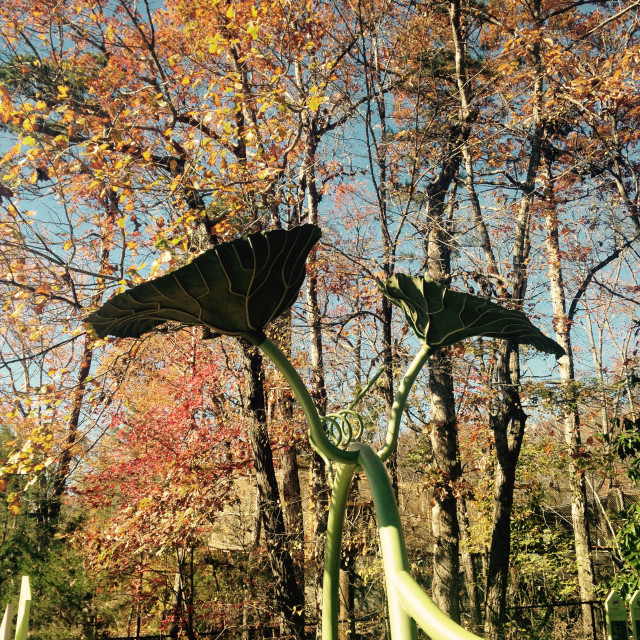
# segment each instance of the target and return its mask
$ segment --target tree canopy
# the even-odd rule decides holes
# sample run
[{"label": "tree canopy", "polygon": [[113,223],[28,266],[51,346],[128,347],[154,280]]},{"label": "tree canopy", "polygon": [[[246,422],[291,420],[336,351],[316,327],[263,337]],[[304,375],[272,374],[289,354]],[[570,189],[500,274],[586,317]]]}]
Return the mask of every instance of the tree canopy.
[{"label": "tree canopy", "polygon": [[[82,627],[134,634],[135,627],[189,634],[271,625],[297,636],[311,633],[318,610],[318,559],[326,525],[327,468],[306,445],[302,416],[282,379],[253,348],[266,334],[296,362],[322,414],[357,404],[369,442],[379,443],[403,365],[427,333],[438,345],[405,413],[399,460],[387,462],[398,492],[407,492],[412,472],[428,498],[407,497],[407,508],[424,527],[413,544],[436,602],[447,614],[494,639],[508,637],[506,600],[551,599],[546,584],[584,601],[594,599],[626,557],[634,517],[625,519],[623,547],[612,541],[613,567],[596,566],[587,523],[593,504],[615,489],[633,490],[624,469],[635,462],[618,440],[638,418],[638,131],[639,8],[635,1],[505,0],[476,1],[294,0],[38,2],[18,0],[0,5],[0,371],[0,486],[3,550],[20,548],[0,582],[6,584],[63,540],[70,564],[85,562],[88,573],[68,599],[95,598]],[[499,313],[532,321],[528,341],[482,340],[465,314]],[[345,559],[359,612],[376,607],[379,572],[355,553]],[[469,329],[451,337],[451,317],[425,305],[425,287],[457,301]],[[545,504],[572,503],[570,532],[546,529]],[[129,612],[118,617],[100,598],[117,584]],[[277,253],[278,287],[262,289],[264,259]],[[557,573],[530,556],[557,539]],[[541,577],[539,593],[529,590],[517,571],[530,561]],[[270,568],[238,586],[231,577],[260,565],[264,553]],[[205,319],[200,301],[210,295],[229,301]],[[229,545],[213,544],[231,510],[238,523],[225,529]],[[484,553],[486,576],[480,579],[472,553]],[[381,367],[380,377],[362,398],[358,396]],[[536,474],[535,456],[552,466]],[[531,345],[560,359],[536,357]],[[362,633],[383,634],[373,623]],[[217,333],[249,338],[237,343]],[[305,464],[313,481],[307,495]]]}]

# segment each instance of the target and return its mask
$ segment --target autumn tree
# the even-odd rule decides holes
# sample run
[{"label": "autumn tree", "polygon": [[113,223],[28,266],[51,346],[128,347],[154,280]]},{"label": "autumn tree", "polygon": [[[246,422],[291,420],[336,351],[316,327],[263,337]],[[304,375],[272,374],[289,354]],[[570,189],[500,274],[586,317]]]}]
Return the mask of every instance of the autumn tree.
[{"label": "autumn tree", "polygon": [[[126,390],[110,408],[111,421],[107,456],[102,454],[94,470],[80,478],[75,490],[94,514],[76,537],[85,550],[87,566],[105,576],[108,588],[117,583],[129,585],[134,609],[138,620],[160,605],[165,612],[165,620],[161,622],[174,638],[181,629],[192,639],[197,631],[215,623],[197,605],[193,574],[194,554],[202,555],[215,527],[218,513],[233,500],[233,477],[247,468],[251,457],[244,433],[239,402],[235,406],[220,393],[231,388],[219,354],[215,354],[192,333],[185,335],[177,334],[173,341],[154,339],[142,345],[135,374],[130,375]],[[106,376],[113,377],[120,365],[104,366]],[[163,349],[169,360],[160,357]]]}]

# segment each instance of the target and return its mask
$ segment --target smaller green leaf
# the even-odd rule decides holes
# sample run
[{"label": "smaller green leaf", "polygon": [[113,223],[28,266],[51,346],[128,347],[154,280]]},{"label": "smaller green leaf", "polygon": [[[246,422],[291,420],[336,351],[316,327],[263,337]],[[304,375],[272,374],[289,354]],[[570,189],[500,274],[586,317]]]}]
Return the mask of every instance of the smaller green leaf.
[{"label": "smaller green leaf", "polygon": [[409,324],[418,338],[432,347],[448,346],[473,336],[497,337],[531,345],[540,351],[553,354],[558,358],[565,354],[564,349],[534,326],[522,312],[506,309],[490,301],[470,294],[453,291],[424,277],[411,277],[404,274],[398,274],[383,282],[378,279],[378,284],[383,294],[394,304],[402,309]]},{"label": "smaller green leaf", "polygon": [[263,329],[275,318],[293,305],[306,274],[305,264],[309,252],[321,235],[319,228],[313,225],[303,225],[287,231],[281,230],[252,234],[244,238],[217,245],[180,269],[137,286],[112,298],[97,311],[87,317],[85,321],[92,325],[98,336],[138,337],[157,326],[170,321],[188,325],[204,325],[221,334],[247,337],[259,343],[264,339]]}]

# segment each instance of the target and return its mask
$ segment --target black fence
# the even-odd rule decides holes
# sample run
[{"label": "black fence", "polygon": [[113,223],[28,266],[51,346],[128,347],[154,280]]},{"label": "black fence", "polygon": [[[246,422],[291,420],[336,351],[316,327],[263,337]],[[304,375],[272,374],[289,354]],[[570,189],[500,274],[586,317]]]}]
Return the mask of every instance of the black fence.
[{"label": "black fence", "polygon": [[[507,630],[506,637],[512,640],[522,640],[526,638],[534,638],[538,640],[607,640],[603,603],[599,601],[571,601],[565,602],[515,606],[507,607]],[[272,638],[283,640],[289,640],[289,636],[281,636],[278,624],[266,624],[257,626],[241,627],[234,626],[224,627],[206,632],[199,632],[195,635],[196,640],[224,640],[233,639],[266,640]],[[173,640],[169,633],[159,635],[119,636],[105,636],[103,640]],[[589,607],[591,623],[589,635],[584,630],[582,620],[582,607]],[[188,640],[182,631],[179,636],[180,640]]]},{"label": "black fence", "polygon": [[[295,640],[294,636],[280,635],[279,625],[268,625],[264,625],[243,627],[231,626],[222,628],[216,631],[204,632],[197,632],[194,636],[194,640],[227,640],[232,638],[239,640],[246,638],[250,640],[267,640],[271,639],[286,640]],[[174,640],[175,637],[168,634],[160,635],[118,636],[104,636],[102,640]],[[188,636],[183,632],[178,635],[178,640],[188,640]]]}]

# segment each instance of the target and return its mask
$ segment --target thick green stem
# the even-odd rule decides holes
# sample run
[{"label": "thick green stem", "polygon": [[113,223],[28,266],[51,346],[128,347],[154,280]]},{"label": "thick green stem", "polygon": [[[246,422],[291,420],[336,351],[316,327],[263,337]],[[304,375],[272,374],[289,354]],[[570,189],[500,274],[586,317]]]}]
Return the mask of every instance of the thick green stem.
[{"label": "thick green stem", "polygon": [[480,640],[480,638],[457,624],[442,612],[407,571],[397,571],[393,578],[394,587],[405,610],[431,638],[439,640]]},{"label": "thick green stem", "polygon": [[351,484],[357,465],[340,465],[333,487],[329,509],[324,564],[323,595],[322,624],[322,640],[337,640],[338,636],[339,610],[339,579],[342,539],[344,524],[346,516],[346,507]]},{"label": "thick green stem", "polygon": [[370,486],[377,519],[386,585],[391,636],[392,640],[417,640],[417,627],[402,605],[395,583],[395,577],[398,572],[409,572],[409,565],[399,513],[392,486],[382,461],[374,451],[367,445],[359,443],[352,446],[358,453],[358,459],[366,474]]},{"label": "thick green stem", "polygon": [[315,405],[304,383],[287,358],[270,339],[265,338],[258,346],[261,350],[274,364],[288,382],[295,396],[302,408],[308,423],[310,441],[313,448],[326,459],[347,464],[357,464],[357,453],[340,449],[330,442],[324,430],[322,421]]},{"label": "thick green stem", "polygon": [[409,393],[417,376],[430,356],[431,350],[427,344],[423,343],[421,348],[408,368],[397,392],[394,401],[389,418],[385,444],[379,452],[378,450],[378,455],[382,461],[386,461],[396,448],[398,439],[400,423],[407,399]]}]

